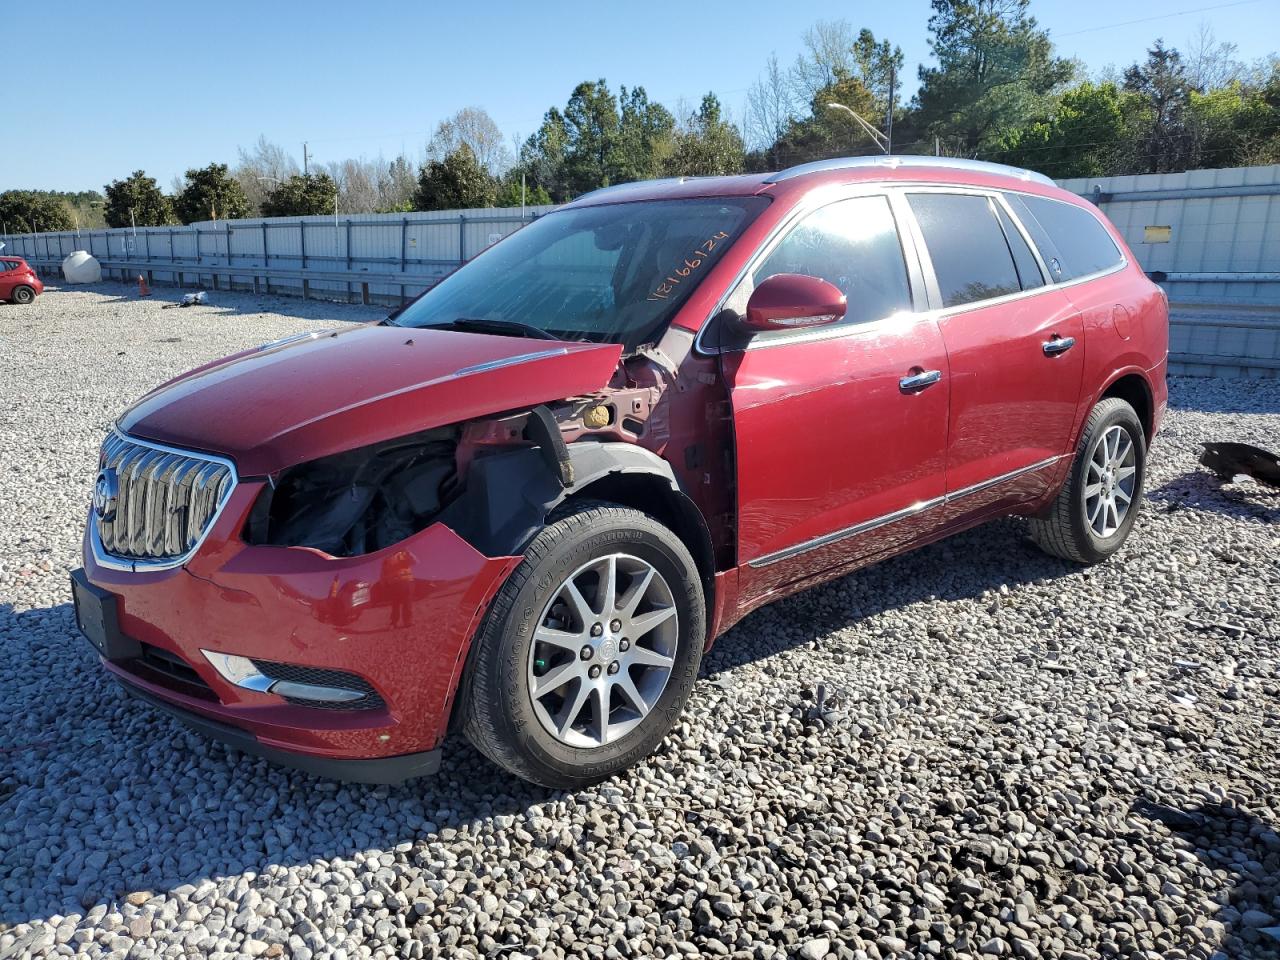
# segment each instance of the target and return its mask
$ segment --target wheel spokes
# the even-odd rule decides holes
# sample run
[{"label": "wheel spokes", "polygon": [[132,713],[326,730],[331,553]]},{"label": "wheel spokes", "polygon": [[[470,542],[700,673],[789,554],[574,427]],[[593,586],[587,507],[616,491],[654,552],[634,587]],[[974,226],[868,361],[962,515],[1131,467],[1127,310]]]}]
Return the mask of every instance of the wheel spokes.
[{"label": "wheel spokes", "polygon": [[648,568],[637,578],[633,582],[618,601],[618,610],[624,617],[629,618],[633,617],[637,608],[653,580],[656,572],[653,568]]},{"label": "wheel spokes", "polygon": [[538,699],[560,688],[573,679],[582,677],[583,671],[579,665],[579,661],[576,656],[573,660],[558,667],[539,677],[535,678],[533,689],[533,696]]},{"label": "wheel spokes", "polygon": [[625,736],[642,723],[663,693],[674,668],[680,628],[673,593],[663,576],[650,562],[622,553],[595,558],[564,579],[544,609],[540,625],[534,628],[527,669],[529,696],[540,724],[559,741],[573,747],[597,747]]},{"label": "wheel spokes", "polygon": [[576,655],[582,644],[584,634],[568,632],[550,627],[543,626],[536,629],[534,637],[535,641],[548,644],[564,650],[571,651]]},{"label": "wheel spokes", "polygon": [[603,617],[611,617],[616,610],[617,594],[617,555],[611,555],[605,559],[599,574],[600,579],[597,589],[597,600],[599,604],[599,614]]},{"label": "wheel spokes", "polygon": [[563,586],[561,591],[564,596],[578,618],[583,630],[587,630],[594,621],[596,614],[571,577]]},{"label": "wheel spokes", "polygon": [[669,668],[675,663],[673,658],[637,644],[632,646],[627,657],[628,664]]},{"label": "wheel spokes", "polygon": [[582,678],[573,697],[565,699],[565,705],[556,719],[557,729],[561,739],[565,739],[573,728],[595,691],[595,686]]},{"label": "wheel spokes", "polygon": [[676,612],[673,606],[658,609],[630,618],[629,629],[629,637],[634,641],[644,636],[674,616]]}]

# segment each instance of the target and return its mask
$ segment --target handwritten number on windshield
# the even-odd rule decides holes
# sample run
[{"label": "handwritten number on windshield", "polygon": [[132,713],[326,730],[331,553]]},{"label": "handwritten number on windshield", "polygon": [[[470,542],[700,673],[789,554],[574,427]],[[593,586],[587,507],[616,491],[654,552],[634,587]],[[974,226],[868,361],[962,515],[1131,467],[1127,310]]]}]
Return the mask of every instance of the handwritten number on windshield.
[{"label": "handwritten number on windshield", "polygon": [[709,238],[700,246],[664,279],[647,298],[650,301],[666,300],[680,283],[701,266],[704,261],[718,245],[720,241],[728,238],[728,234],[722,231]]}]

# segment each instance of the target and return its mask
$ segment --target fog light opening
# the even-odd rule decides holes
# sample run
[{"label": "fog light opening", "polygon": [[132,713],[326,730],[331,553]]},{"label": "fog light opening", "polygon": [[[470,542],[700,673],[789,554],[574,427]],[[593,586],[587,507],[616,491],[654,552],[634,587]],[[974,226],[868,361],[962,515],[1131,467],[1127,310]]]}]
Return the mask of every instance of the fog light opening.
[{"label": "fog light opening", "polygon": [[269,693],[287,698],[325,703],[349,703],[366,698],[369,691],[276,678],[266,675],[250,658],[203,649],[200,651],[223,679],[236,686],[258,692]]}]

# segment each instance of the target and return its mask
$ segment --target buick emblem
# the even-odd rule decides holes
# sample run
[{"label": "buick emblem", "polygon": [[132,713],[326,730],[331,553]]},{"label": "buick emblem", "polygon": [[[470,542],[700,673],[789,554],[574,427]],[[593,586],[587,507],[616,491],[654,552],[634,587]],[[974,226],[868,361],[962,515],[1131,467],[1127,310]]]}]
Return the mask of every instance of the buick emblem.
[{"label": "buick emblem", "polygon": [[101,521],[108,522],[114,518],[116,512],[119,492],[117,473],[110,466],[100,471],[96,481],[93,493],[93,507],[97,516]]}]

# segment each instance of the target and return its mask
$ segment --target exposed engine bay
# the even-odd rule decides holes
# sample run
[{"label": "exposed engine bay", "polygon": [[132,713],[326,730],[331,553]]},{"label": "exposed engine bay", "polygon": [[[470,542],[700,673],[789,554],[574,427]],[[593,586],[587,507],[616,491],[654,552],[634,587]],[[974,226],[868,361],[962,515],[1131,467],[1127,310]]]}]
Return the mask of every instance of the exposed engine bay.
[{"label": "exposed engine bay", "polygon": [[[621,361],[610,383],[594,394],[429,430],[299,464],[276,475],[254,505],[243,535],[253,545],[312,548],[334,557],[358,556],[378,551],[411,537],[439,519],[483,551],[519,547],[517,531],[530,517],[528,510],[574,488],[583,477],[576,477],[568,445],[589,440],[662,452],[673,438],[667,390],[706,389],[713,379],[704,372],[682,384],[675,363],[657,348],[645,347]],[[716,489],[705,472],[712,464],[699,447],[684,448],[686,466],[693,475],[682,480],[688,488]],[[536,481],[532,471],[541,463]]]}]

